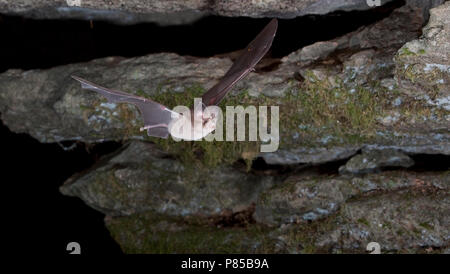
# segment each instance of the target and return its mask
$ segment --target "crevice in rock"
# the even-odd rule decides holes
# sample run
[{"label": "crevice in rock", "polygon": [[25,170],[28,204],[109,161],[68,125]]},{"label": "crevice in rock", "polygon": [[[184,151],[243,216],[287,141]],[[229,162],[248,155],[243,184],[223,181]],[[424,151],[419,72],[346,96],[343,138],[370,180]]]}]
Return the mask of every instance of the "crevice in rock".
[{"label": "crevice in rock", "polygon": [[[318,164],[307,164],[285,165],[271,165],[266,163],[262,157],[258,157],[253,160],[251,168],[249,172],[261,176],[287,176],[302,173],[308,173],[320,175],[338,175],[340,167],[345,165],[351,158],[362,153],[359,150],[356,154],[344,159]],[[450,156],[442,154],[414,154],[409,156],[415,162],[411,167],[391,166],[386,166],[380,167],[369,173],[375,173],[388,171],[401,170],[418,173],[427,172],[435,172],[446,171],[450,169]],[[246,164],[244,160],[240,159],[234,165],[235,168],[245,171],[246,167]],[[366,173],[360,174],[353,174],[353,176],[364,176]]]},{"label": "crevice in rock", "polygon": [[[126,26],[121,26],[99,21],[92,22],[80,20],[38,20],[0,14],[0,31],[2,35],[2,43],[0,43],[0,72],[13,68],[26,70],[31,69],[43,69],[66,64],[89,61],[93,59],[111,56],[133,57],[160,52],[168,52],[201,57],[207,57],[235,51],[244,48],[269,20],[240,17],[234,18],[230,17],[210,16],[201,19],[192,24],[173,26],[160,26],[149,23]],[[278,33],[273,45],[271,55],[275,58],[280,58],[302,47],[318,41],[326,41],[340,36],[355,30],[362,26],[368,25],[387,17],[394,9],[406,4],[403,0],[389,2],[383,6],[364,11],[336,12],[325,15],[310,15],[288,20],[280,20]],[[270,65],[264,70],[271,70]]]},{"label": "crevice in rock", "polygon": [[110,236],[103,222],[104,215],[86,205],[78,198],[63,196],[58,189],[66,179],[94,164],[101,156],[109,153],[119,148],[121,144],[112,142],[90,145],[79,142],[48,143],[48,144],[41,143],[26,134],[17,134],[12,132],[0,121],[0,134],[2,138],[1,149],[3,158],[7,159],[3,177],[4,194],[15,196],[15,204],[24,204],[20,207],[24,214],[18,217],[17,226],[21,233],[21,237],[29,243],[33,243],[39,246],[41,251],[53,253],[65,252],[66,245],[72,241],[78,242],[81,246],[83,254],[108,253],[121,253],[120,247]]},{"label": "crevice in rock", "polygon": [[253,217],[253,213],[255,212],[255,204],[253,203],[247,208],[243,210],[235,212],[231,210],[225,210],[219,214],[208,217],[209,223],[214,226],[220,228],[225,227],[223,228],[238,227],[246,227],[256,223],[256,221]]},{"label": "crevice in rock", "polygon": [[267,164],[265,160],[261,156],[254,159],[249,170],[246,163],[243,159],[240,159],[233,164],[233,167],[243,172],[248,172],[257,176],[277,176],[281,181],[291,175],[303,173],[301,174],[329,175],[335,175],[339,174],[339,168],[347,162],[353,155],[352,156],[344,159],[317,164],[312,164],[308,163],[300,164],[285,165],[279,164]]},{"label": "crevice in rock", "polygon": [[[267,164],[262,157],[257,157],[252,163],[249,172],[258,176],[275,176],[291,174],[302,169],[310,167],[306,164],[300,165],[275,165]],[[245,172],[247,168],[247,164],[243,159],[239,159],[238,161],[234,163],[234,167]]]},{"label": "crevice in rock", "polygon": [[410,171],[418,172],[441,171],[448,171],[450,168],[450,155],[438,154],[416,154],[414,155],[408,155],[413,159],[415,164],[411,167],[406,170]]},{"label": "crevice in rock", "polygon": [[[414,173],[440,172],[448,171],[450,168],[450,155],[440,154],[412,154],[408,155],[414,162],[413,166],[408,167],[396,166],[381,166],[373,171],[368,173],[378,173],[390,171],[401,171],[401,170]],[[363,173],[361,174],[352,174],[355,176],[363,176],[367,173]]]}]

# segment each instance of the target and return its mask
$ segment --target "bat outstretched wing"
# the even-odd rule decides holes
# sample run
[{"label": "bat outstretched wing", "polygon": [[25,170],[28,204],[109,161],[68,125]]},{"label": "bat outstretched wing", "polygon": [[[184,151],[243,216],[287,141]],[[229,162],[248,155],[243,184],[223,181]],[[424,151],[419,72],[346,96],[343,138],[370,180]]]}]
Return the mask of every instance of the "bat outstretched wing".
[{"label": "bat outstretched wing", "polygon": [[147,130],[147,135],[163,138],[167,138],[169,134],[168,126],[172,118],[174,112],[164,106],[149,99],[119,91],[102,87],[98,85],[76,76],[71,77],[80,82],[83,88],[95,91],[107,98],[108,101],[112,103],[131,103],[137,106],[143,116],[144,124],[143,128]]},{"label": "bat outstretched wing", "polygon": [[243,51],[243,52],[236,60],[232,66],[218,84],[215,85],[202,96],[202,102],[207,106],[214,105],[218,105],[227,93],[238,81],[247,75],[269,50],[277,30],[278,23],[276,18],[270,21],[270,22],[256,37]]}]

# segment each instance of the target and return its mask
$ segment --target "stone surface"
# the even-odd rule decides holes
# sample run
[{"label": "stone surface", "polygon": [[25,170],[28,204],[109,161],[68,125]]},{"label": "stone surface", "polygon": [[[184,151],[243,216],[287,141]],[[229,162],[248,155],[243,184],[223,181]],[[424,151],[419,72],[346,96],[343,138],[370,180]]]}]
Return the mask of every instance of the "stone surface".
[{"label": "stone surface", "polygon": [[360,174],[371,173],[379,171],[385,167],[402,167],[406,168],[414,165],[414,161],[409,157],[403,153],[396,150],[379,150],[375,151],[370,151],[366,153],[359,154],[353,157],[343,166],[339,167],[339,172],[343,174]]},{"label": "stone surface", "polygon": [[[35,18],[69,18],[103,20],[107,20],[122,24],[129,24],[143,22],[156,22],[162,24],[175,24],[188,23],[206,15],[266,17],[293,18],[299,16],[311,14],[325,14],[336,11],[368,10],[372,8],[365,1],[357,0],[307,0],[295,1],[289,0],[239,1],[235,0],[231,1],[185,0],[165,1],[126,0],[108,1],[82,0],[1,0],[0,5],[1,13],[23,15]],[[383,5],[392,0],[382,0],[379,2]]]},{"label": "stone surface", "polygon": [[[163,93],[169,90],[175,92],[183,92],[188,87],[205,84],[205,87],[211,87],[226,71],[231,64],[230,60],[214,58],[204,59],[195,59],[188,57],[182,57],[175,54],[156,54],[143,57],[128,59],[116,57],[110,57],[89,62],[56,67],[48,70],[38,70],[28,71],[10,70],[0,75],[0,81],[2,85],[0,92],[2,120],[15,132],[27,132],[42,142],[53,142],[67,139],[91,141],[101,141],[101,139],[114,139],[124,134],[128,123],[135,126],[141,119],[138,110],[134,107],[105,103],[103,98],[90,91],[80,89],[80,85],[69,76],[74,75],[80,76],[102,85],[133,93],[140,92],[141,95],[153,95],[158,91]],[[128,75],[118,79],[117,75]]]},{"label": "stone surface", "polygon": [[450,11],[450,2],[446,1],[443,5],[430,10],[430,20],[423,30],[423,34],[419,39],[408,42],[399,50],[396,56],[396,77],[401,91],[409,96],[423,100],[425,103],[442,108],[448,111],[450,110],[450,20],[448,15]]},{"label": "stone surface", "polygon": [[[313,221],[327,217],[337,212],[341,206],[345,205],[353,199],[357,199],[373,193],[393,192],[407,188],[412,188],[423,185],[426,181],[426,186],[448,192],[450,180],[448,175],[434,174],[419,174],[402,172],[387,172],[380,174],[370,174],[364,177],[333,176],[328,178],[324,176],[294,176],[289,178],[284,182],[273,187],[261,194],[256,205],[256,210],[254,216],[257,221],[271,225],[277,225],[291,223],[299,223],[307,221]],[[447,204],[446,210],[450,209]]]},{"label": "stone surface", "polygon": [[110,216],[128,215],[148,211],[152,211],[162,214],[181,216],[192,214],[210,215],[219,213],[224,210],[228,209],[234,212],[243,210],[251,206],[255,202],[259,193],[274,184],[274,178],[269,176],[262,178],[234,170],[228,167],[220,167],[210,170],[200,170],[187,167],[175,159],[155,148],[155,145],[137,141],[131,143],[119,153],[102,161],[91,171],[74,176],[61,187],[62,194],[80,197],[86,204]]},{"label": "stone surface", "polygon": [[[366,247],[369,242],[378,242],[381,247],[381,253],[447,253],[449,245],[449,175],[388,172],[378,176],[370,176],[364,179],[345,180],[338,178],[312,178],[304,180],[289,179],[286,186],[281,185],[274,189],[276,194],[283,187],[286,194],[280,195],[278,202],[271,200],[275,214],[263,215],[257,203],[255,214],[258,220],[276,222],[273,226],[269,227],[258,224],[244,224],[227,227],[219,227],[216,219],[204,219],[196,217],[171,217],[157,214],[149,211],[124,217],[106,218],[106,225],[126,253],[366,253]],[[288,188],[292,188],[293,192],[288,192]],[[335,202],[331,208],[326,207]],[[284,224],[279,225],[278,220]]]},{"label": "stone surface", "polygon": [[332,252],[340,249],[345,251],[352,250],[364,250],[368,243],[374,241],[380,244],[382,253],[424,253],[431,252],[436,249],[435,253],[449,246],[450,233],[449,228],[450,221],[448,205],[450,201],[447,190],[446,194],[433,196],[415,196],[405,192],[389,194],[373,199],[355,202],[345,206],[340,212],[344,224],[339,225],[317,241],[317,248],[328,247]]},{"label": "stone surface", "polygon": [[120,245],[125,253],[144,253],[189,254],[196,253],[205,254],[212,253],[216,254],[231,253],[270,253],[276,250],[277,241],[267,236],[271,230],[261,226],[237,227],[218,227],[212,221],[194,217],[171,217],[159,215],[151,212],[140,213],[125,217],[106,218],[105,222],[113,237]]},{"label": "stone surface", "polygon": [[346,147],[318,148],[301,148],[286,150],[281,150],[271,153],[262,153],[260,156],[264,159],[266,163],[273,165],[283,165],[306,164],[321,164],[334,161],[341,160],[348,158],[352,156],[357,153],[360,148],[359,146],[348,146]]}]

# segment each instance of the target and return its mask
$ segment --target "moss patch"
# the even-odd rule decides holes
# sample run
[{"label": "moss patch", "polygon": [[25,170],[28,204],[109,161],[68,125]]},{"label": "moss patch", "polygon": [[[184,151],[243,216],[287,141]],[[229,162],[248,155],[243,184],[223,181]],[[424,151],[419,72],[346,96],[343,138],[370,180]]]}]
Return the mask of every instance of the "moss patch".
[{"label": "moss patch", "polygon": [[148,212],[127,217],[114,218],[107,220],[107,225],[112,235],[120,245],[125,253],[234,253],[268,253],[273,252],[273,247],[270,240],[267,236],[269,229],[258,225],[254,225],[244,228],[216,228],[207,223],[204,219],[195,217],[185,218],[164,216]]}]

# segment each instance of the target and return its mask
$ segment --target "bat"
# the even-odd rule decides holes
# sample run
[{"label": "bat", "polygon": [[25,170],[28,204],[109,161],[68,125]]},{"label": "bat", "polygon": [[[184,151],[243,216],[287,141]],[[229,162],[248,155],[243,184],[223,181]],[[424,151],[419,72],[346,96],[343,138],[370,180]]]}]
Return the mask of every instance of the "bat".
[{"label": "bat", "polygon": [[72,78],[80,82],[82,88],[97,92],[105,97],[110,103],[130,103],[136,105],[142,114],[144,122],[144,126],[141,131],[147,130],[147,134],[154,137],[167,138],[169,134],[176,138],[184,140],[199,140],[215,130],[218,114],[214,108],[207,108],[210,106],[217,106],[225,96],[237,82],[249,74],[268,51],[271,46],[277,30],[278,22],[276,18],[271,20],[249,45],[244,49],[242,54],[237,58],[231,67],[219,82],[205,93],[202,95],[202,107],[196,107],[187,112],[176,112],[171,110],[165,106],[149,99],[120,91],[103,87],[76,76],[72,75]]}]

